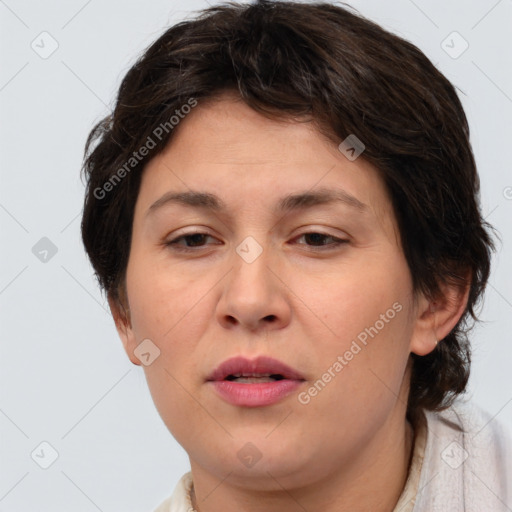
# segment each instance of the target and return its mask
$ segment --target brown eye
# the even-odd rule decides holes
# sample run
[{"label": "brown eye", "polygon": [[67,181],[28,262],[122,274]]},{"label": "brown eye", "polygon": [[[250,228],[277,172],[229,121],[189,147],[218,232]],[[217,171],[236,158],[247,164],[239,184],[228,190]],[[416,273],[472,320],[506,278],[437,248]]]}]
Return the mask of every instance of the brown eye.
[{"label": "brown eye", "polygon": [[[198,247],[200,248],[206,245],[205,243],[207,238],[214,238],[210,235],[204,233],[196,232],[198,233],[193,233],[182,235],[164,244],[176,250],[181,251],[194,250],[193,247]],[[185,244],[180,244],[181,240],[185,242]]]},{"label": "brown eye", "polygon": [[[322,247],[333,248],[345,243],[348,243],[348,240],[344,240],[330,235],[318,232],[308,232],[310,233],[305,233],[299,236],[296,240],[298,240],[302,238],[306,241],[306,245],[314,247]],[[328,243],[330,239],[332,242]]]}]

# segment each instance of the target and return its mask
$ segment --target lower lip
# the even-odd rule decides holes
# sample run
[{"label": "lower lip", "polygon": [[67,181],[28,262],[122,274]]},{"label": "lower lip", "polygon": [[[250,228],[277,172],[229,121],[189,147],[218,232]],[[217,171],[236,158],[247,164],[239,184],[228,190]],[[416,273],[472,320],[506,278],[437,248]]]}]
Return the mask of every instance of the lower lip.
[{"label": "lower lip", "polygon": [[238,383],[234,381],[210,381],[219,395],[228,402],[234,405],[252,407],[265,406],[273,404],[279,401],[297,389],[304,381],[284,379],[278,381],[255,383]]}]

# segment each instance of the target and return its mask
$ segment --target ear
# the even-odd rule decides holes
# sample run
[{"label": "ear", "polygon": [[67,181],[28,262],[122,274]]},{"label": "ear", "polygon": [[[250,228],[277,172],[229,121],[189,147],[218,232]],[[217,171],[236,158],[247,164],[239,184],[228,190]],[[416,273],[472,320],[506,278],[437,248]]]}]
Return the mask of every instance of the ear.
[{"label": "ear", "polygon": [[470,286],[470,272],[465,275],[466,281],[466,285],[460,284],[444,283],[440,286],[441,292],[437,298],[433,299],[427,299],[422,293],[417,300],[417,315],[410,346],[410,351],[420,356],[426,355],[433,351],[437,346],[437,342],[442,343],[442,341],[453,329],[463,314],[467,304]]},{"label": "ear", "polygon": [[137,345],[135,336],[131,324],[129,309],[122,304],[120,300],[113,298],[109,293],[108,299],[109,306],[115,323],[116,329],[122,341],[123,345],[128,357],[133,364],[141,366],[140,360],[135,356],[134,351]]}]

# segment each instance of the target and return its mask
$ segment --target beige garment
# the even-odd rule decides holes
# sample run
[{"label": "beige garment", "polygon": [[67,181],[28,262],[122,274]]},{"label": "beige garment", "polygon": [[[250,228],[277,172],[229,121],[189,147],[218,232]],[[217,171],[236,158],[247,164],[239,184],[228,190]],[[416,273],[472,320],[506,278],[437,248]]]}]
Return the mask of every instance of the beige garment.
[{"label": "beige garment", "polygon": [[423,464],[428,435],[427,424],[427,420],[424,413],[420,412],[418,421],[414,426],[414,446],[407,478],[403,491],[393,511],[394,512],[413,512]]},{"label": "beige garment", "polygon": [[[425,412],[415,426],[414,448],[406,484],[393,512],[512,512],[512,439],[498,420],[474,405],[458,401],[443,412]],[[179,480],[172,494],[154,512],[194,512],[191,501],[192,476],[189,471]]]}]

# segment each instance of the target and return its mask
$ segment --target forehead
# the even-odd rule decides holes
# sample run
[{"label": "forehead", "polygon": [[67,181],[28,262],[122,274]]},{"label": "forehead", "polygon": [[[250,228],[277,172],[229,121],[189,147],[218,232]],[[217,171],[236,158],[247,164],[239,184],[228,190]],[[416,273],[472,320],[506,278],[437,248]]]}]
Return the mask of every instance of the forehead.
[{"label": "forehead", "polygon": [[381,214],[389,209],[389,200],[379,172],[368,162],[360,157],[353,161],[348,160],[339,150],[337,144],[329,140],[319,131],[314,123],[271,119],[263,116],[229,94],[211,101],[200,102],[193,111],[180,121],[164,151],[150,161],[144,171],[139,197],[145,211],[166,192],[208,191],[220,198],[227,207],[246,205],[249,200],[269,207],[285,196],[307,190],[325,189],[342,190]]}]

